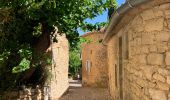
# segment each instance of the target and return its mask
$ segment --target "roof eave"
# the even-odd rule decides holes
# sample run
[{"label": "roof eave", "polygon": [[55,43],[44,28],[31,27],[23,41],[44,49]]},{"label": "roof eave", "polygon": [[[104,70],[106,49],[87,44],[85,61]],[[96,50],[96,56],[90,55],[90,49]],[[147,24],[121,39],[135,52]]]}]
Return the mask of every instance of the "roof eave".
[{"label": "roof eave", "polygon": [[116,32],[115,34],[113,30],[121,20],[123,16],[124,15],[130,10],[135,8],[135,7],[144,3],[150,2],[154,0],[127,0],[125,4],[124,4],[115,11],[112,15],[111,21],[110,22],[107,28],[106,29],[103,41],[103,44],[107,44],[107,43],[112,36],[116,34]]}]

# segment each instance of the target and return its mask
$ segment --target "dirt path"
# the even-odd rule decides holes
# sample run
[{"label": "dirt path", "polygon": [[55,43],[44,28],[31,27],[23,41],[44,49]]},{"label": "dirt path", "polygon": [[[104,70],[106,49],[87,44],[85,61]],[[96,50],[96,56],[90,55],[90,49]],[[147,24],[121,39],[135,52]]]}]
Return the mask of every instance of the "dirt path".
[{"label": "dirt path", "polygon": [[71,86],[66,94],[59,99],[60,100],[111,100],[107,89],[99,88],[82,87],[81,86],[81,85],[75,82],[74,84],[74,82],[70,82],[71,84]]}]

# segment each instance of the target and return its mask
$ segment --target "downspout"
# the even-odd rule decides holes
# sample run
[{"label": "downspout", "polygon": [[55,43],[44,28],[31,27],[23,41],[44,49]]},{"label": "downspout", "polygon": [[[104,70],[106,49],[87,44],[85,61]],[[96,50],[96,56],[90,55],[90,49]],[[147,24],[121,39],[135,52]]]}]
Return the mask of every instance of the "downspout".
[{"label": "downspout", "polygon": [[154,1],[152,0],[127,0],[125,4],[124,4],[115,11],[112,15],[111,21],[110,22],[105,32],[104,38],[102,44],[106,45],[106,44],[110,38],[111,37],[115,34],[117,34],[111,31],[117,26],[117,25],[121,20],[124,14],[130,10],[131,9],[132,9],[137,6],[150,1]]}]

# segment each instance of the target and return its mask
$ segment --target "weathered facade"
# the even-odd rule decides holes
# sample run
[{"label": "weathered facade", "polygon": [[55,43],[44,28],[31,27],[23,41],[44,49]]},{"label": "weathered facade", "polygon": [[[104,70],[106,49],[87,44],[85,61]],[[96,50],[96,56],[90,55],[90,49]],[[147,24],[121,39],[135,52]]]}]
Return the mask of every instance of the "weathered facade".
[{"label": "weathered facade", "polygon": [[69,63],[68,65],[69,59],[69,49],[68,40],[66,38],[65,34],[59,35],[58,33],[57,35],[57,42],[52,43],[52,46],[50,47],[52,51],[52,67],[51,72],[52,70],[52,75],[50,83],[50,95],[52,100],[56,100],[59,99],[68,88],[69,87],[68,80],[68,69]]},{"label": "weathered facade", "polygon": [[[145,2],[141,4],[134,7],[120,15],[120,21],[113,27],[113,18],[111,21],[105,33],[106,33],[103,43],[107,45],[108,57],[108,63],[109,83],[109,87],[110,93],[114,100],[170,100],[170,0],[147,0],[150,2]],[[131,4],[128,5],[132,6]],[[134,1],[130,0],[128,1]]]},{"label": "weathered facade", "polygon": [[106,48],[101,42],[101,41],[103,38],[103,32],[96,32],[98,31],[94,32],[86,33],[86,34],[81,37],[83,37],[88,41],[82,44],[82,80],[83,86],[101,87],[107,87],[108,76],[107,73],[108,73],[107,68],[106,58],[107,58]]}]

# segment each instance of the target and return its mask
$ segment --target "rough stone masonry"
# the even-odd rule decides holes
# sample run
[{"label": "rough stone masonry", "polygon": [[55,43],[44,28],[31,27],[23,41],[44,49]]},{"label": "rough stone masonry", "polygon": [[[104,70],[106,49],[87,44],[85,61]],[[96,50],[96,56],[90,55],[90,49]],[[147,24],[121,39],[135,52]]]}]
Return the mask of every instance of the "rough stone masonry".
[{"label": "rough stone masonry", "polygon": [[[113,98],[116,98],[116,100],[120,100],[119,71],[119,52],[120,46],[118,42],[120,37],[123,37],[123,62],[123,94],[124,100],[170,100],[170,3],[165,3],[158,6],[154,6],[139,13],[124,27],[120,28],[120,29],[116,35],[112,36],[107,45],[108,56],[109,74],[109,86],[110,92]],[[125,56],[127,48],[128,54],[128,59]],[[126,43],[124,40],[128,35],[128,40]]]},{"label": "rough stone masonry", "polygon": [[[164,4],[145,11],[143,12],[134,19],[129,25],[129,30],[125,29],[127,32],[129,36],[129,48],[129,52],[130,59],[126,67],[125,68],[125,73],[129,76],[125,75],[125,83],[129,83],[129,86],[125,84],[126,89],[125,90],[129,95],[128,91],[131,91],[133,100],[137,100],[141,98],[144,98],[144,100],[170,100],[168,96],[170,93],[169,89],[170,87],[169,80],[170,70],[169,66],[170,60],[170,48],[168,45],[170,41],[170,22],[169,24],[170,18],[170,4],[168,3],[169,4]],[[139,27],[134,27],[137,26]]]}]

